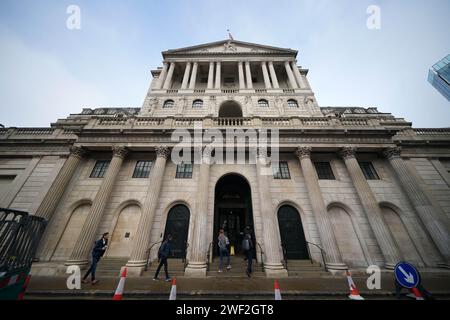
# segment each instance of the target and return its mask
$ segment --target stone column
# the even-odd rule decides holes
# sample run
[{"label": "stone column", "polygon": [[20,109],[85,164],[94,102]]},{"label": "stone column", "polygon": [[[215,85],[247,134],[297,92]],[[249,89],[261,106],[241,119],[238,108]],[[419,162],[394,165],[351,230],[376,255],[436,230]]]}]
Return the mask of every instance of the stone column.
[{"label": "stone column", "polygon": [[199,178],[197,186],[196,201],[196,208],[193,231],[193,235],[191,236],[190,253],[188,265],[185,271],[185,276],[198,277],[202,277],[206,276],[207,263],[206,258],[208,246],[205,230],[207,230],[208,206],[209,188],[210,166],[212,148],[208,146],[204,150],[202,156],[202,161],[200,165]]},{"label": "stone column", "polygon": [[83,265],[87,264],[97,235],[97,229],[101,221],[105,207],[108,201],[109,197],[114,185],[115,180],[120,170],[124,159],[128,153],[127,147],[115,146],[111,149],[113,150],[113,155],[105,176],[101,185],[95,197],[89,213],[86,219],[67,264],[70,265]]},{"label": "stone column", "polygon": [[127,264],[130,274],[135,275],[140,275],[142,272],[147,262],[148,256],[148,251],[150,243],[152,226],[156,209],[158,204],[166,165],[167,159],[170,155],[170,149],[166,146],[160,146],[155,148],[156,154],[156,160],[154,165],[151,170],[148,181],[147,193],[137,231],[133,243],[130,259]]},{"label": "stone column", "polygon": [[296,81],[292,71],[290,67],[289,61],[285,61],[284,63],[287,75],[288,75],[289,81],[292,89],[297,89],[298,87],[296,83]]},{"label": "stone column", "polygon": [[163,89],[167,90],[171,88],[172,82],[172,78],[175,66],[175,63],[173,62],[171,62],[170,65],[167,75],[166,80],[165,78]]},{"label": "stone column", "polygon": [[187,61],[182,83],[181,89],[187,89],[189,78],[191,67],[191,63]]},{"label": "stone column", "polygon": [[78,165],[82,158],[86,153],[84,149],[80,147],[74,146],[70,148],[70,154],[54,181],[41,203],[36,211],[35,215],[45,218],[46,220],[50,220],[64,193],[68,184],[70,181]]},{"label": "stone column", "polygon": [[216,66],[215,89],[220,90],[221,88],[221,63],[219,60],[217,63],[216,61]]},{"label": "stone column", "polygon": [[244,90],[245,88],[244,72],[243,69],[243,63],[244,62],[240,61],[238,63],[238,68],[239,82],[239,86],[240,90]]},{"label": "stone column", "polygon": [[276,73],[274,68],[272,60],[271,62],[270,60],[268,64],[269,66],[270,76],[272,80],[273,88],[275,89],[279,89],[279,84],[278,82]]},{"label": "stone column", "polygon": [[194,62],[193,65],[192,73],[191,75],[189,88],[190,90],[194,90],[195,88],[196,80],[197,76],[198,62]]},{"label": "stone column", "polygon": [[389,147],[383,151],[383,155],[388,159],[397,176],[401,183],[401,185],[424,225],[440,252],[444,258],[447,265],[450,265],[450,237],[448,227],[442,216],[432,205],[433,201],[428,196],[421,186],[422,184],[417,177],[417,172],[411,172],[407,165],[401,157],[401,147]]},{"label": "stone column", "polygon": [[210,62],[209,64],[209,68],[208,79],[207,89],[213,89],[214,87],[214,62]]},{"label": "stone column", "polygon": [[258,187],[260,202],[264,250],[264,268],[267,276],[276,276],[278,277],[287,276],[287,271],[281,262],[282,260],[282,255],[281,242],[279,234],[279,228],[276,222],[276,213],[273,207],[270,190],[270,172],[271,174],[270,164],[266,156],[266,150],[264,149],[258,148],[257,152],[256,167],[257,171]]},{"label": "stone column", "polygon": [[352,147],[345,147],[341,149],[340,154],[344,161],[367,217],[385,259],[385,267],[391,269],[398,263],[401,259],[397,246],[384,219],[382,212],[376,199],[360,167],[355,155],[356,148]]},{"label": "stone column", "polygon": [[165,60],[163,63],[163,67],[158,80],[158,84],[157,88],[160,89],[162,89],[165,79],[167,75],[168,68],[168,64]]},{"label": "stone column", "polygon": [[248,61],[246,61],[245,64],[246,73],[247,89],[253,89],[252,80],[251,70],[250,66],[250,62]]},{"label": "stone column", "polygon": [[333,270],[344,270],[348,268],[343,262],[340,253],[334,234],[333,228],[327,210],[318,181],[317,173],[311,159],[311,147],[303,146],[305,147],[298,147],[296,151],[296,156],[298,157],[304,177],[309,197],[323,248],[326,253],[325,257],[325,262],[328,269]]},{"label": "stone column", "polygon": [[304,89],[302,88],[306,88],[306,86],[300,73],[298,68],[297,63],[296,61],[292,61],[291,64],[294,74],[298,84],[299,88]]},{"label": "stone column", "polygon": [[262,71],[264,79],[266,89],[271,89],[271,85],[267,68],[266,62],[264,61],[261,62]]}]

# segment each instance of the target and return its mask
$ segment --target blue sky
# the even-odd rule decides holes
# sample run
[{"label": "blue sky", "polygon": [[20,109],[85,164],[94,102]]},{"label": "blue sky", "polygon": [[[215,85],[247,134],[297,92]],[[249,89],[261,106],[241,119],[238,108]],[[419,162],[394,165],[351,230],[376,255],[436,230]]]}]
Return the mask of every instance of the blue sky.
[{"label": "blue sky", "polygon": [[[229,27],[237,40],[291,48],[299,50],[298,63],[309,70],[309,80],[321,106],[376,106],[381,110],[413,122],[414,127],[450,127],[450,103],[426,81],[428,68],[450,52],[450,0],[418,1],[334,0],[220,1],[216,0],[128,1],[97,0],[81,1],[48,0],[44,1],[0,0],[0,123],[6,126],[45,126],[72,113],[79,113],[83,107],[113,106],[140,107],[150,83],[150,70],[161,65],[161,51],[225,39]],[[378,5],[381,10],[381,30],[369,30],[366,25],[367,16],[366,10],[369,5]],[[73,4],[81,8],[81,30],[66,29],[67,7]]]}]

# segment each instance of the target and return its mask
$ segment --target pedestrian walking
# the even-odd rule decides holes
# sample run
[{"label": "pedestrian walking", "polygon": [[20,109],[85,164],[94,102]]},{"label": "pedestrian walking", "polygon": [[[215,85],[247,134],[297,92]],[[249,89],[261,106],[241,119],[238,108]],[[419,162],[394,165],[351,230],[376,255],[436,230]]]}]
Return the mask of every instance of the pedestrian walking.
[{"label": "pedestrian walking", "polygon": [[251,277],[252,270],[253,250],[254,246],[251,235],[250,233],[246,233],[242,242],[242,248],[246,258],[247,262],[247,266],[246,273],[248,277]]},{"label": "pedestrian walking", "polygon": [[223,229],[220,229],[218,239],[219,255],[220,259],[219,272],[223,272],[223,258],[227,256],[227,271],[231,269],[230,258],[230,254],[228,250],[228,246],[230,245],[230,242],[228,238],[225,234]]},{"label": "pedestrian walking", "polygon": [[158,277],[161,267],[164,266],[165,275],[166,277],[165,281],[171,281],[171,279],[168,273],[168,264],[167,260],[170,254],[172,254],[171,248],[171,244],[172,236],[169,234],[163,242],[160,247],[158,253],[158,260],[159,264],[154,277],[153,280],[158,280]]},{"label": "pedestrian walking", "polygon": [[94,285],[99,282],[98,281],[95,274],[96,272],[97,265],[101,258],[104,254],[108,246],[108,237],[109,233],[103,233],[102,238],[96,241],[94,247],[92,251],[92,261],[90,267],[87,271],[82,280],[83,283],[88,283],[87,278],[90,274],[91,276],[91,281],[92,285]]}]

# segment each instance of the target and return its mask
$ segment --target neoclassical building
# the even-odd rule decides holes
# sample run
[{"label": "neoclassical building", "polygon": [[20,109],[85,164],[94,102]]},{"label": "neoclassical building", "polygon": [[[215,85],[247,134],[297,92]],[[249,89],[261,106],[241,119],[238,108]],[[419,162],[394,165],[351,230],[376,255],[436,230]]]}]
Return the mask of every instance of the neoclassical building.
[{"label": "neoclassical building", "polygon": [[[450,267],[450,129],[417,129],[409,122],[373,107],[319,107],[307,78],[308,70],[298,65],[296,50],[229,40],[216,42],[162,52],[163,66],[152,71],[150,88],[141,108],[88,108],[57,121],[46,128],[0,128],[0,207],[23,210],[46,218],[49,222],[39,247],[33,273],[50,275],[60,273],[68,265],[87,265],[94,241],[104,232],[110,232],[110,244],[104,259],[122,259],[132,275],[140,276],[148,260],[156,260],[155,245],[169,233],[173,235],[173,251],[176,259],[186,259],[185,276],[208,276],[208,264],[214,255],[218,230],[224,227],[238,256],[245,226],[252,228],[256,243],[255,254],[267,276],[289,276],[289,262],[310,260],[326,265],[328,271],[364,268],[373,264],[390,269],[399,261],[406,260],[422,268]],[[191,161],[174,161],[174,148],[184,145],[182,155],[191,154]],[[256,139],[268,131],[271,136],[265,148]],[[219,159],[221,149],[231,151],[231,158]],[[226,135],[227,131],[245,135],[243,139]],[[195,143],[195,131],[200,132],[200,147]],[[222,142],[216,139],[219,134],[226,136]],[[243,155],[244,161],[239,161],[237,154]]]}]

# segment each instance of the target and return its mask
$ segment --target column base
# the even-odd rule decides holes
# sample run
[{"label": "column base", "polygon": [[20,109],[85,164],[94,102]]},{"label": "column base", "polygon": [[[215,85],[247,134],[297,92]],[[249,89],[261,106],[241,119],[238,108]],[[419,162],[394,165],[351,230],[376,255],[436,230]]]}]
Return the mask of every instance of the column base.
[{"label": "column base", "polygon": [[142,260],[138,261],[128,261],[126,265],[125,265],[127,268],[127,275],[133,276],[136,277],[141,276],[145,269],[147,261],[145,260]]},{"label": "column base", "polygon": [[337,262],[339,263],[325,263],[327,268],[327,270],[333,271],[337,271],[348,270],[348,266],[346,264]]},{"label": "column base", "polygon": [[450,269],[450,263],[439,263],[437,264],[439,268],[441,268]]},{"label": "column base", "polygon": [[268,263],[264,264],[264,270],[266,274],[266,277],[271,278],[281,278],[288,277],[288,272],[281,263],[277,264],[278,263]]},{"label": "column base", "polygon": [[69,266],[73,265],[82,266],[87,266],[89,264],[89,260],[85,259],[81,259],[77,260],[73,259],[75,260],[67,260],[64,264],[64,265]]},{"label": "column base", "polygon": [[385,269],[392,270],[394,270],[397,263],[386,262],[384,265]]},{"label": "column base", "polygon": [[189,262],[188,265],[185,270],[185,276],[188,277],[195,277],[199,278],[202,277],[206,277],[207,271],[207,264],[204,262]]}]

